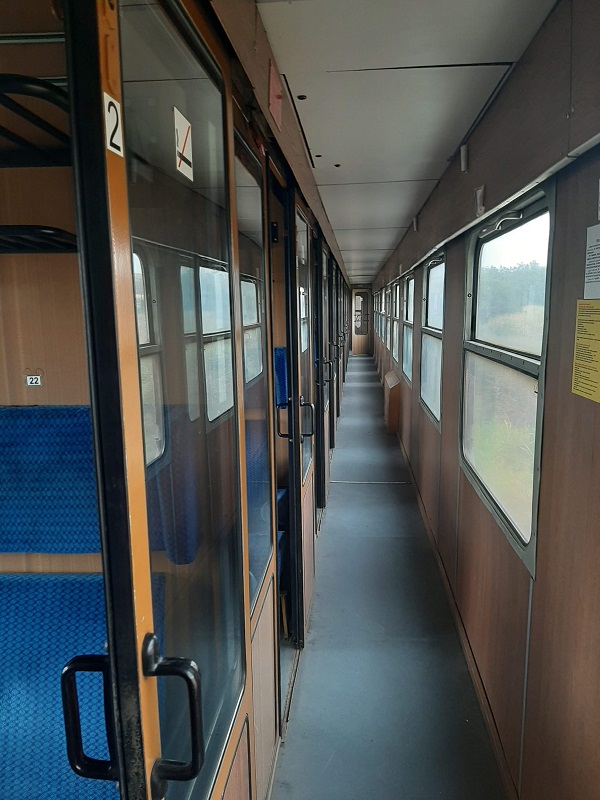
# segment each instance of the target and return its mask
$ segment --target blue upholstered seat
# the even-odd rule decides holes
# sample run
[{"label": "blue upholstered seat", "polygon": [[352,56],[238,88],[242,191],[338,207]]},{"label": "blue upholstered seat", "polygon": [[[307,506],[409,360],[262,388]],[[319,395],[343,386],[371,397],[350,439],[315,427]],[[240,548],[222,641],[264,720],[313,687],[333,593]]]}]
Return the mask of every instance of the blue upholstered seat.
[{"label": "blue upholstered seat", "polygon": [[[73,773],[67,760],[60,684],[61,670],[74,655],[106,653],[106,637],[103,580],[101,575],[1,575],[0,580],[0,618],[4,655],[0,662],[0,750],[5,768],[3,772],[3,789],[7,797],[35,800],[64,800],[71,797],[80,800],[116,800],[119,796],[115,783],[82,779]],[[108,759],[101,675],[89,674],[78,677],[78,686],[84,746],[87,754],[100,759]]]},{"label": "blue upholstered seat", "polygon": [[86,406],[0,407],[0,552],[82,553],[97,552],[100,546],[99,537],[95,471],[90,409]]}]

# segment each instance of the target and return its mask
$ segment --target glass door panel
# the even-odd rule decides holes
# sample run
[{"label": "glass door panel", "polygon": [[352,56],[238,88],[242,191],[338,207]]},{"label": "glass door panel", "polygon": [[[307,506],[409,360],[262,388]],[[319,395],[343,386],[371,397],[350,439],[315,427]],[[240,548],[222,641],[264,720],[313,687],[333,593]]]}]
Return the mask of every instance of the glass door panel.
[{"label": "glass door panel", "polygon": [[243,337],[244,393],[247,491],[250,581],[250,601],[253,608],[260,589],[272,551],[270,440],[269,391],[266,367],[268,362],[267,345],[265,268],[263,226],[263,199],[259,181],[260,169],[240,143],[235,163],[239,258],[240,263]]},{"label": "glass door panel", "polygon": [[[198,665],[202,683],[202,717],[205,745],[204,763],[195,782],[168,783],[167,798],[205,797],[210,790],[243,687],[244,677],[243,598],[240,503],[231,300],[228,207],[223,95],[215,68],[202,62],[159,6],[146,1],[120,7],[126,149],[128,154],[129,204],[134,268],[139,263],[144,281],[138,277],[136,303],[146,457],[146,493],[152,569],[155,628],[162,654],[192,659]],[[189,711],[182,681],[159,681],[162,757],[187,761],[190,757]]]},{"label": "glass door panel", "polygon": [[300,406],[302,454],[302,482],[304,483],[313,460],[314,436],[313,377],[314,358],[312,344],[312,325],[313,321],[310,264],[310,239],[308,225],[302,216],[298,213],[296,217],[296,251],[298,274],[298,315],[300,331],[300,350],[299,354],[301,399]]}]

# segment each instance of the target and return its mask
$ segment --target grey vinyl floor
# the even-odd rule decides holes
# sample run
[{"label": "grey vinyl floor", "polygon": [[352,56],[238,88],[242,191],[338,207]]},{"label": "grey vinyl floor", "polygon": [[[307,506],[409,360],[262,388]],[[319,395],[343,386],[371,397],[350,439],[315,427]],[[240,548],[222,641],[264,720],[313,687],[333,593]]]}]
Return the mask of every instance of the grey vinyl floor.
[{"label": "grey vinyl floor", "polygon": [[316,548],[316,585],[309,634],[299,664],[288,726],[275,774],[272,800],[497,800],[506,797],[431,548],[425,534],[409,474],[396,440],[384,430],[382,391],[372,358],[351,356],[332,467],[330,494]]}]

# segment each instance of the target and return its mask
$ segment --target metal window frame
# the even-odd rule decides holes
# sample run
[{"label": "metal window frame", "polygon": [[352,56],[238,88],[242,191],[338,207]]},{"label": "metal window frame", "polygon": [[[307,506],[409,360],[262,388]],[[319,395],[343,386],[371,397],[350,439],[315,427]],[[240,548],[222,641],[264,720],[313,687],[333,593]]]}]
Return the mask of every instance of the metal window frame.
[{"label": "metal window frame", "polygon": [[[550,301],[556,213],[556,179],[552,178],[505,207],[472,232],[467,247],[467,265],[465,281],[465,309],[461,366],[461,385],[458,441],[459,467],[532,577],[536,578],[536,563],[542,441],[543,434],[545,381],[546,375]],[[496,362],[537,379],[538,383],[532,502],[532,523],[530,540],[526,543],[464,455],[465,368],[466,354],[470,352]],[[476,287],[479,251],[483,243],[527,222],[547,211],[549,215],[548,259],[546,269],[544,321],[540,359],[474,340],[476,304]],[[506,217],[513,212],[523,212],[519,218]],[[502,227],[508,220],[512,223]]]},{"label": "metal window frame", "polygon": [[[402,358],[400,362],[402,375],[412,389],[412,373],[414,365],[414,279],[415,281],[414,271],[411,270],[406,276],[402,278]],[[410,376],[405,372],[404,365],[404,341],[407,329],[410,330],[410,334],[412,339],[411,370]],[[408,312],[409,284],[413,280],[413,320],[408,320]]]},{"label": "metal window frame", "polygon": [[[420,404],[436,428],[441,432],[441,424],[443,389],[442,385],[443,365],[443,329],[428,325],[429,295],[429,278],[431,270],[445,264],[445,252],[441,251],[423,264],[423,294],[421,308],[421,356],[419,368],[420,372],[419,391],[419,400]],[[439,418],[427,403],[423,396],[423,341],[426,336],[438,339],[442,342],[442,355],[440,363],[439,387],[440,405]],[[445,298],[443,298],[444,320],[445,322]],[[445,292],[445,272],[444,275],[444,288]]]}]

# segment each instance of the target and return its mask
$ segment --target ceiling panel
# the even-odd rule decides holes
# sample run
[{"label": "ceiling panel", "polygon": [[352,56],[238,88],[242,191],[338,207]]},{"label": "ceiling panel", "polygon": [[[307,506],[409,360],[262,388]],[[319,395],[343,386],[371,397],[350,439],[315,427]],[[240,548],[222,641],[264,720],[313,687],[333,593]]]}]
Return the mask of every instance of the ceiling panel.
[{"label": "ceiling panel", "polygon": [[439,178],[447,166],[447,162],[482,107],[506,72],[504,67],[467,67],[452,69],[355,72],[317,75],[308,73],[286,75],[294,96],[304,94],[308,99],[296,102],[315,165],[314,175],[318,184]]},{"label": "ceiling panel", "polygon": [[381,249],[387,249],[394,248],[398,243],[406,228],[393,227],[391,228],[343,229],[334,230],[335,235],[339,246],[342,252],[352,250],[368,248]]},{"label": "ceiling panel", "polygon": [[435,183],[429,182],[412,182],[410,183],[388,183],[333,185],[320,187],[320,192],[333,228],[367,228],[390,227],[397,225],[408,226],[412,220],[416,209],[420,209]]},{"label": "ceiling panel", "polygon": [[554,5],[556,0],[313,0],[269,2],[256,1],[280,70],[285,73],[305,71],[308,63],[313,71],[360,69],[437,64],[446,64],[517,60]]}]

